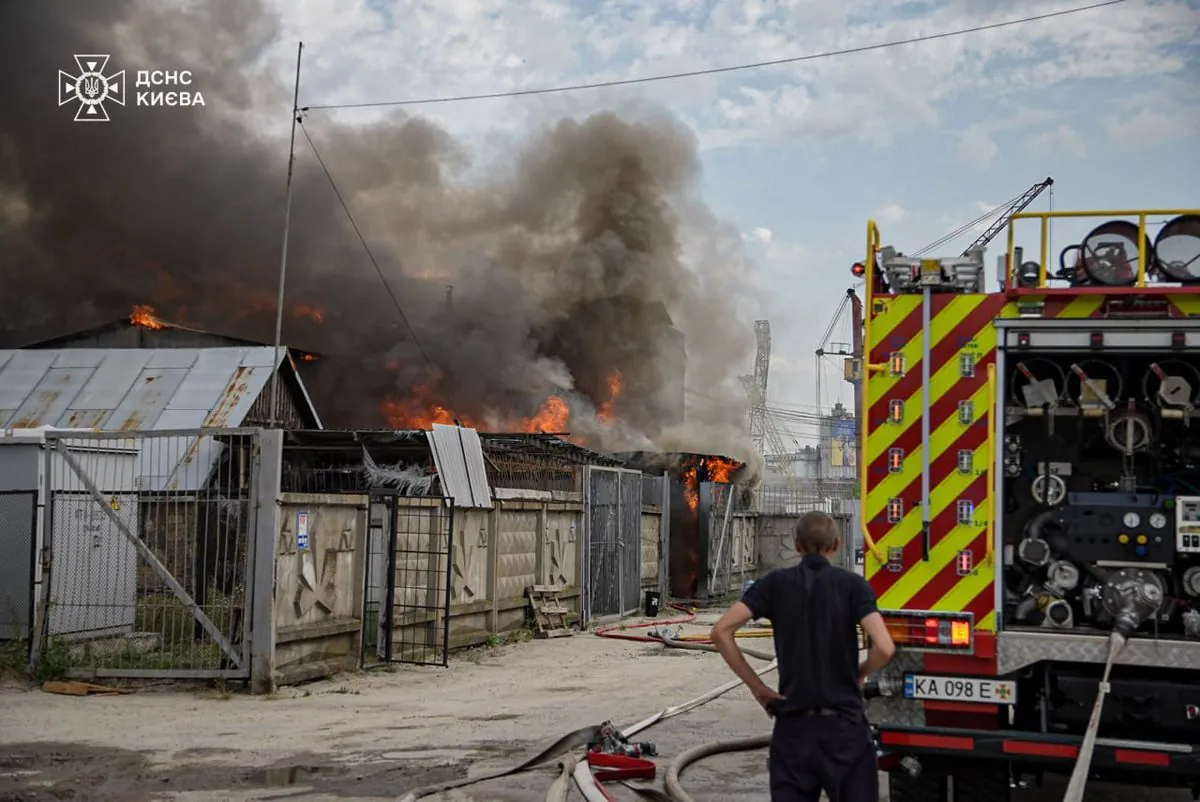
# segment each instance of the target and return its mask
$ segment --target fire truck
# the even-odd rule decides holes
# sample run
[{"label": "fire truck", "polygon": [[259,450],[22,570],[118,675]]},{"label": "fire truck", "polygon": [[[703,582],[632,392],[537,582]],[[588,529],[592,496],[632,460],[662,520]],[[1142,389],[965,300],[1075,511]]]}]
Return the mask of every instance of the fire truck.
[{"label": "fire truck", "polygon": [[[1009,239],[994,275],[985,268],[985,238],[962,254],[947,258],[908,256],[882,244],[879,228],[869,222],[866,259],[852,268],[864,281],[859,428],[864,570],[898,648],[896,658],[872,682],[882,693],[867,706],[894,802],[998,802],[1052,774],[1071,776],[1067,800],[1079,800],[1089,781],[1189,789],[1200,799],[1200,210],[1024,211],[1026,200],[1000,222]],[[1060,252],[1051,253],[1051,224],[1067,218],[1088,234]]]}]

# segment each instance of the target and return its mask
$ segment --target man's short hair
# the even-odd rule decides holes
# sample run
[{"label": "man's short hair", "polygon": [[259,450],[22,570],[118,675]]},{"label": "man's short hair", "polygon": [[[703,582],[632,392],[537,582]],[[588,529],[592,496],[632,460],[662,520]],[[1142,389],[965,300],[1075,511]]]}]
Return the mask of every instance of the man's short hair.
[{"label": "man's short hair", "polygon": [[819,554],[832,550],[839,537],[838,527],[833,518],[824,512],[812,511],[805,514],[800,518],[795,527],[795,540],[797,551],[803,554]]}]

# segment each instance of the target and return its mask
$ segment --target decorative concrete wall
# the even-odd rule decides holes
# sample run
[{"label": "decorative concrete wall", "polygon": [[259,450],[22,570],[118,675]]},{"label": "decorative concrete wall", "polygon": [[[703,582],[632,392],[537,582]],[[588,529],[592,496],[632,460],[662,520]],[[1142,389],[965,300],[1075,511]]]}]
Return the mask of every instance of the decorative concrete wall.
[{"label": "decorative concrete wall", "polygon": [[363,602],[363,576],[367,523],[367,496],[358,495],[281,493],[276,550],[276,577],[274,597],[275,652],[274,667],[277,684],[289,684],[358,666]]}]

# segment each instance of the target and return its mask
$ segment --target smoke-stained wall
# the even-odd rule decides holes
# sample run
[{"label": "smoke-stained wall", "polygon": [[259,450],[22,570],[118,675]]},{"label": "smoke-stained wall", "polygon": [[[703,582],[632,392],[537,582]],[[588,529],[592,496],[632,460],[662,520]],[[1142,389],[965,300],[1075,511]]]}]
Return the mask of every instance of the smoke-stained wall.
[{"label": "smoke-stained wall", "polygon": [[[642,448],[666,426],[672,446],[709,450],[696,434],[720,434],[724,454],[740,432],[745,406],[736,394],[680,427],[683,375],[697,369],[708,394],[721,396],[721,377],[732,380],[751,363],[751,325],[718,312],[729,307],[728,287],[715,280],[728,265],[683,260],[680,234],[689,223],[709,230],[718,224],[698,199],[699,163],[693,133],[668,115],[642,111],[632,115],[604,113],[545,126],[471,185],[459,179],[471,158],[464,145],[429,120],[398,114],[368,125],[348,126],[313,111],[305,123],[417,337],[402,320],[301,133],[296,167],[285,342],[323,353],[322,382],[313,389],[322,412],[346,425],[379,425],[379,400],[426,385],[450,408],[471,415],[530,415],[552,394],[570,400],[574,428],[589,427],[607,396],[606,376],[619,369],[626,378],[616,426],[604,435]],[[0,337],[13,345],[33,329],[43,336],[78,330],[127,314],[134,303],[152,303],[162,317],[211,331],[270,342],[282,228],[286,143],[252,127],[268,110],[286,114],[292,91],[264,72],[264,54],[278,36],[278,21],[258,2],[169,4],[150,0],[40,0],[0,4],[0,62],[7,77],[0,118]],[[57,107],[52,89],[57,71],[72,67],[72,53],[113,53],[113,67],[133,70],[148,64],[190,68],[206,107],[152,108],[126,106],[107,124],[75,124],[72,109]],[[444,302],[447,284],[455,286],[452,309]]]}]

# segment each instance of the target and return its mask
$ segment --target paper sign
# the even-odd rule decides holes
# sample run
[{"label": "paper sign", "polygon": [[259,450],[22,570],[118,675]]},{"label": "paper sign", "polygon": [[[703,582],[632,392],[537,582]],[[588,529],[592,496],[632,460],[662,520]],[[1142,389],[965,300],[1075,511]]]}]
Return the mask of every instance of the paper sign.
[{"label": "paper sign", "polygon": [[297,515],[296,541],[297,549],[307,549],[309,545],[309,512],[300,512]]}]

